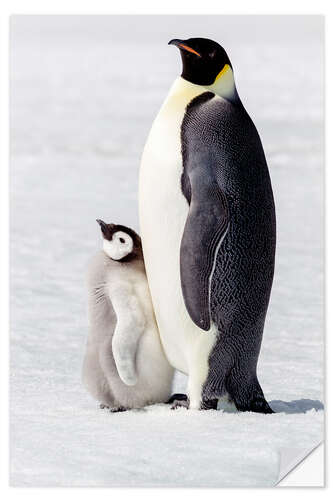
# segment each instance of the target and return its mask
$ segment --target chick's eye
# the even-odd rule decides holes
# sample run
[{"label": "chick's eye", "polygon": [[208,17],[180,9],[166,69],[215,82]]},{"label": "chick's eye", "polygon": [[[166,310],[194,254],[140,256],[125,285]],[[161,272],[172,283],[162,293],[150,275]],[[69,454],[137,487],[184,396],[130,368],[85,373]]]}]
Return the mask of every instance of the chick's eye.
[{"label": "chick's eye", "polygon": [[121,237],[120,236],[119,240],[121,243],[125,243],[125,240]]}]

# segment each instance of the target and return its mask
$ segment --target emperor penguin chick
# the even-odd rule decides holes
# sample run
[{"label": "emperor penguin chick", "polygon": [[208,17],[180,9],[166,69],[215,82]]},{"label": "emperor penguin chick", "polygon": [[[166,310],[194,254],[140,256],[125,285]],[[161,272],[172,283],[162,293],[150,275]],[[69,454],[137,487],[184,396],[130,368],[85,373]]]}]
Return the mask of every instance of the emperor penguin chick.
[{"label": "emperor penguin chick", "polygon": [[83,381],[90,394],[101,403],[101,407],[108,406],[113,412],[142,407],[148,404],[164,402],[169,398],[174,370],[167,361],[160,341],[145,270],[140,237],[134,230],[121,225],[107,224],[101,220],[97,220],[103,234],[103,249],[92,259],[88,272],[88,299],[89,333],[83,367]]}]

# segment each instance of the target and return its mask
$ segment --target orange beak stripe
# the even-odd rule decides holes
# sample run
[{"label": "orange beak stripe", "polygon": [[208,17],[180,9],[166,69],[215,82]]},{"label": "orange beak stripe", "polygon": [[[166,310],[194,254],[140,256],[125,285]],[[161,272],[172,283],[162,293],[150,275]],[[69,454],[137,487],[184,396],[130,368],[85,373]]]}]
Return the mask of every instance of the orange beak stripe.
[{"label": "orange beak stripe", "polygon": [[193,49],[190,47],[184,44],[179,44],[179,48],[180,47],[186,50],[187,50],[187,51],[197,55],[197,56],[201,57],[201,55]]}]

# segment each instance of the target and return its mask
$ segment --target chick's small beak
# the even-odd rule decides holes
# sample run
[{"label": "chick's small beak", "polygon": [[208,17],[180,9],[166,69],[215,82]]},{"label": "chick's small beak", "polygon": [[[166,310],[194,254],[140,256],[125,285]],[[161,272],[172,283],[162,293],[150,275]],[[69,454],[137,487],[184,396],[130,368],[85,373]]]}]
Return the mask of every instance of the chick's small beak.
[{"label": "chick's small beak", "polygon": [[182,40],[177,39],[173,39],[168,42],[168,45],[173,45],[177,46],[180,50],[184,50],[188,52],[192,53],[198,56],[199,57],[201,57],[201,55],[196,51],[192,48],[185,44]]},{"label": "chick's small beak", "polygon": [[102,230],[105,230],[107,226],[107,224],[103,221],[99,219],[96,219],[96,221],[100,226]]}]

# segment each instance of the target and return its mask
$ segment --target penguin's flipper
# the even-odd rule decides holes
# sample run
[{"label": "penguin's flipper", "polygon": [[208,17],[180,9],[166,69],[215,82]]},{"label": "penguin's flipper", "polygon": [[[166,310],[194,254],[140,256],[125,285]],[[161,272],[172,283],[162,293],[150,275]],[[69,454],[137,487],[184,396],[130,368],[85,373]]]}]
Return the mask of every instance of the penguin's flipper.
[{"label": "penguin's flipper", "polygon": [[185,304],[188,312],[192,320],[197,326],[206,331],[210,329],[210,312],[209,308],[210,284],[210,279],[215,267],[216,253],[228,229],[229,219],[227,198],[220,188],[213,175],[209,173],[209,169],[198,166],[190,171],[188,178],[191,192],[189,211],[185,226],[180,249],[180,270],[182,291]]},{"label": "penguin's flipper", "polygon": [[[117,319],[116,327],[113,334],[112,341],[112,353],[120,379],[128,386],[133,386],[137,383],[138,377],[136,366],[136,355],[138,348],[140,338],[144,331],[145,319],[141,304],[136,296],[131,284],[125,282],[112,288],[108,291],[110,300],[116,315]],[[107,349],[103,350],[101,356],[106,359],[105,363],[105,371],[107,374],[109,370],[107,361],[109,356],[109,346],[107,343]],[[110,386],[113,386],[111,381]]]}]

